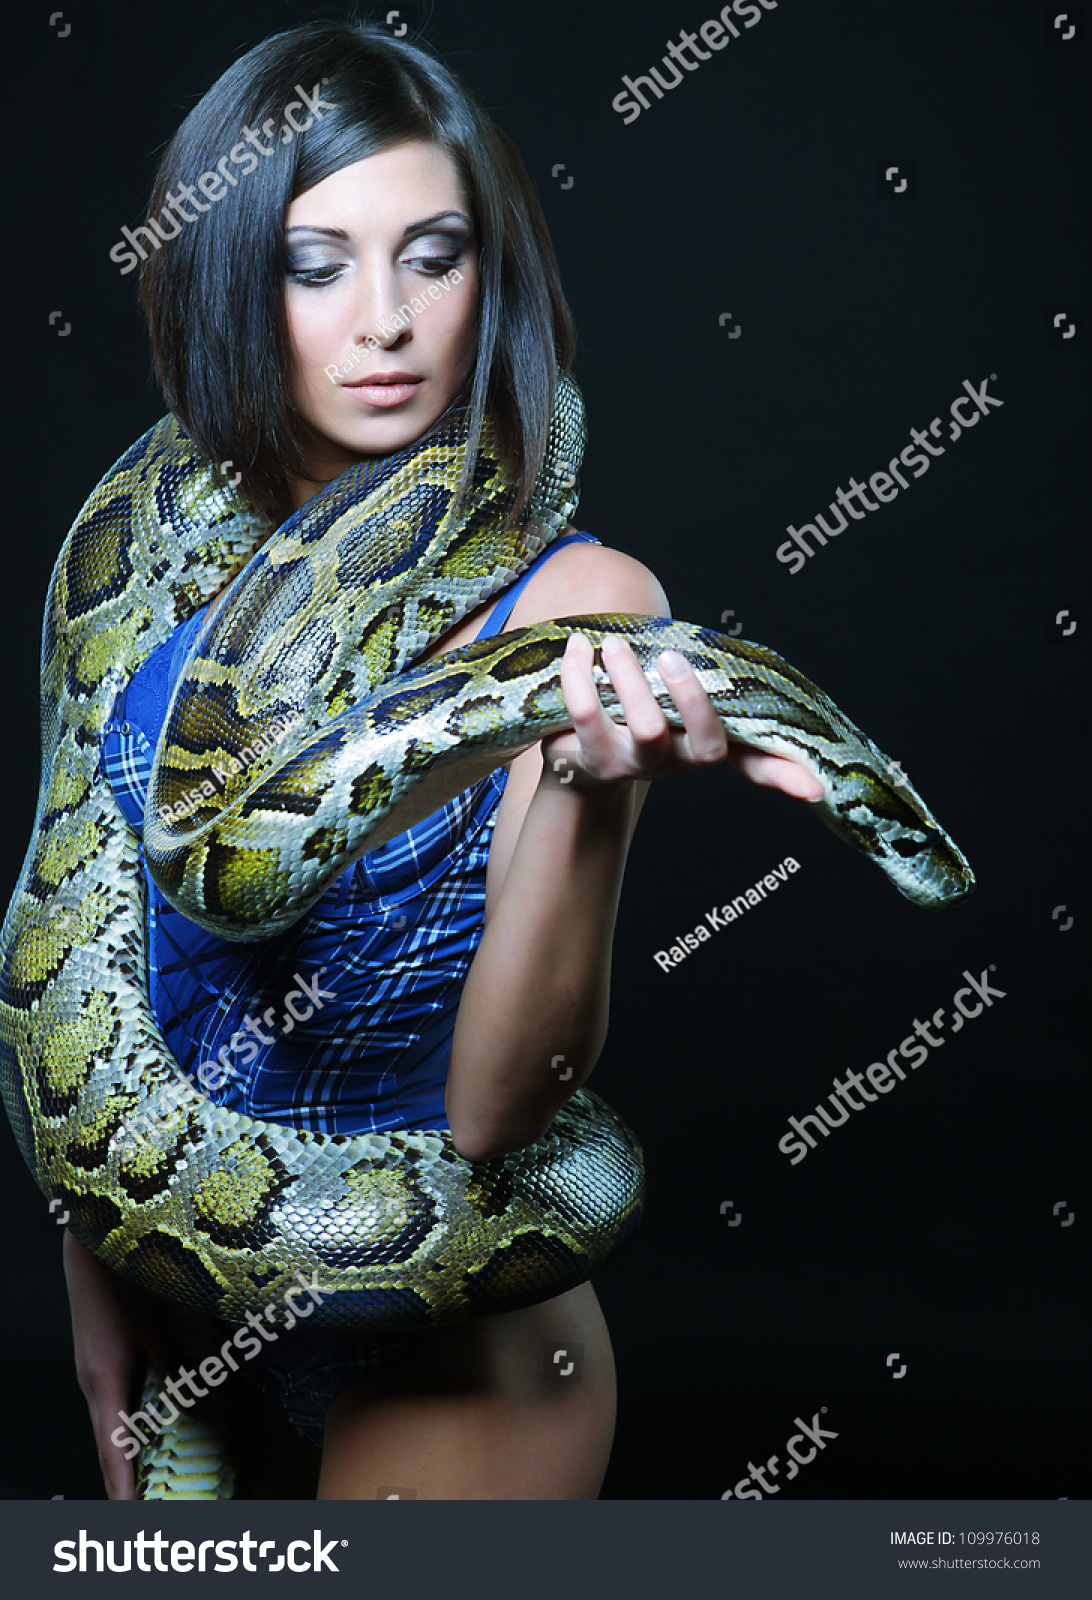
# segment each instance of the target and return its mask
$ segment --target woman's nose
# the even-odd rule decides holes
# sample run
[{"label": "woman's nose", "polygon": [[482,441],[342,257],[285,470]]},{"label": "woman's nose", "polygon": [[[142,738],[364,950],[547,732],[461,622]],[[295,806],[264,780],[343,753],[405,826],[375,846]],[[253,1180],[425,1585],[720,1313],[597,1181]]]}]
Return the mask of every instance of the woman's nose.
[{"label": "woman's nose", "polygon": [[396,348],[411,338],[410,321],[404,306],[400,307],[393,278],[383,275],[382,281],[372,283],[361,296],[358,305],[354,331],[354,341],[358,344],[368,344],[385,350]]}]

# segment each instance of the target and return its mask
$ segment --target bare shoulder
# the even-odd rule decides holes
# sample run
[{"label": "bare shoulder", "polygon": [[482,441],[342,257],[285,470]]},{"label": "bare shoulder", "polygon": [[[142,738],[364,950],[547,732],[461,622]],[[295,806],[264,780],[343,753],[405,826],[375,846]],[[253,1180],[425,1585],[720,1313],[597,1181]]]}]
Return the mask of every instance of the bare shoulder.
[{"label": "bare shoulder", "polygon": [[517,628],[555,617],[597,612],[626,612],[644,615],[670,616],[670,608],[661,584],[648,567],[625,552],[598,544],[576,542],[556,552],[535,572],[520,595],[508,623],[508,628]]}]

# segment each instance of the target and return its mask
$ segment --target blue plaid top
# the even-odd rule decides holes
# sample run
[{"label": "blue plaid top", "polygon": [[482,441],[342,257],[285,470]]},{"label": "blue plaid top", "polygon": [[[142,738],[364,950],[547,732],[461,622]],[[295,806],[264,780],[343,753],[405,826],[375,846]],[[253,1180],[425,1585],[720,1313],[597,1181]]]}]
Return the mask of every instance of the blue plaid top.
[{"label": "blue plaid top", "polygon": [[[150,997],[157,1023],[182,1070],[218,1103],[251,1116],[316,1131],[347,1134],[411,1127],[447,1129],[444,1095],[456,1014],[466,976],[483,931],[488,852],[508,769],[500,766],[434,813],[358,860],[295,925],[269,940],[239,944],[204,931],[173,908],[148,876],[142,842],[139,853],[146,884]],[[201,609],[150,655],[117,698],[104,732],[101,768],[129,822],[141,834],[152,760],[173,690],[206,608]],[[573,541],[600,542],[578,532],[554,541],[503,594],[477,637],[499,634],[529,576],[556,550]]]}]

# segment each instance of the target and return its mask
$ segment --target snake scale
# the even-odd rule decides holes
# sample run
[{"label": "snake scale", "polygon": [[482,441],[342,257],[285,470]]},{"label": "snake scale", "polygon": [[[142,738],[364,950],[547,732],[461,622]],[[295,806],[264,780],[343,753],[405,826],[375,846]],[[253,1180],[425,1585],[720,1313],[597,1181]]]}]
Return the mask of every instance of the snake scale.
[{"label": "snake scale", "polygon": [[[42,777],[33,839],[0,936],[0,1072],[6,1109],[25,1159],[45,1196],[64,1205],[70,1230],[116,1272],[191,1311],[237,1321],[317,1276],[325,1292],[313,1323],[379,1329],[436,1325],[545,1300],[592,1276],[635,1228],[643,1202],[642,1150],[629,1128],[591,1091],[577,1091],[540,1141],[507,1157],[473,1164],[459,1157],[447,1132],[409,1130],[351,1137],[306,1132],[225,1111],[180,1077],[149,1008],[140,843],[100,773],[102,731],[120,687],[188,615],[230,585],[202,624],[174,695],[153,765],[143,840],[151,876],[194,922],[233,940],[263,939],[295,922],[354,860],[434,810],[517,750],[569,726],[557,663],[575,628],[596,646],[594,673],[609,715],[622,716],[598,651],[605,632],[620,632],[633,646],[670,724],[680,723],[654,662],[671,645],[690,660],[733,739],[799,760],[825,783],[820,815],[920,905],[940,904],[967,895],[975,880],[965,860],[908,783],[892,781],[887,759],[812,683],[770,650],[680,621],[639,616],[582,615],[521,629],[413,665],[426,647],[522,571],[572,517],[585,439],[583,404],[571,376],[560,375],[546,457],[522,517],[511,519],[516,485],[485,417],[470,496],[455,493],[469,441],[465,410],[451,411],[408,450],[355,465],[276,530],[196,449],[177,420],[166,416],[125,453],[88,498],[60,552],[47,597],[41,663]],[[138,1140],[120,1136],[135,1113],[147,1130]]]}]

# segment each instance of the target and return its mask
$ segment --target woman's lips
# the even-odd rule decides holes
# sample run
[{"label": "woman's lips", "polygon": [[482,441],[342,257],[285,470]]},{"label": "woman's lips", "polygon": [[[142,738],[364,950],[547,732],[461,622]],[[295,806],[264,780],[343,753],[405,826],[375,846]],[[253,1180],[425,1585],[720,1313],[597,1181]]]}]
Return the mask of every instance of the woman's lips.
[{"label": "woman's lips", "polygon": [[413,396],[419,389],[423,380],[417,380],[408,382],[365,383],[344,386],[349,393],[364,403],[387,408],[401,404]]}]

